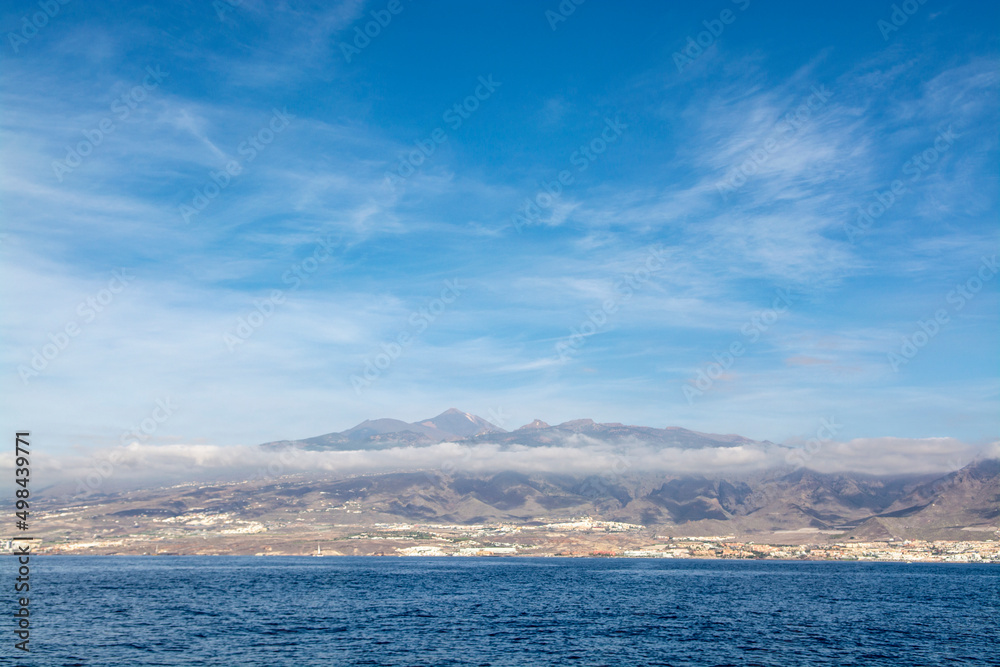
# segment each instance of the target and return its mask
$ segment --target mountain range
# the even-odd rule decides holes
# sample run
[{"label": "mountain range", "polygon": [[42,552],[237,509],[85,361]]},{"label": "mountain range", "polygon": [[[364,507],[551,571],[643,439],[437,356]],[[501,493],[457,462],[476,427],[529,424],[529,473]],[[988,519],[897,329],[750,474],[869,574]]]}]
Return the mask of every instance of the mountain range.
[{"label": "mountain range", "polygon": [[[701,474],[633,469],[620,474],[560,473],[504,470],[471,472],[444,469],[379,473],[316,484],[293,482],[277,495],[290,494],[299,502],[321,489],[326,499],[359,504],[370,521],[408,520],[471,523],[486,521],[528,522],[540,516],[592,516],[610,520],[681,530],[688,534],[783,534],[796,531],[874,540],[891,538],[970,539],[995,536],[1000,515],[1000,461],[986,458],[950,473],[870,475],[859,472],[824,473],[792,465]],[[703,450],[753,446],[793,450],[787,446],[736,435],[707,434],[677,427],[655,428],[577,419],[552,426],[538,419],[509,432],[480,417],[452,408],[433,418],[410,423],[394,419],[367,420],[348,430],[300,440],[265,443],[264,448],[292,447],[312,451],[378,450],[404,446],[422,447],[444,442],[531,447],[591,445],[641,445],[658,449]]]},{"label": "mountain range", "polygon": [[745,537],[797,533],[866,540],[903,539],[996,539],[1000,514],[1000,461],[988,458],[949,474],[900,475],[824,474],[802,468],[789,472],[770,471],[752,475],[705,476],[638,473],[616,477],[518,473],[509,470],[490,474],[394,473],[365,476],[318,485],[293,483],[283,491],[300,503],[310,494],[322,493],[329,502],[356,503],[371,513],[371,520],[405,520],[426,522],[471,523],[486,521],[530,522],[540,517],[592,516],[607,520],[657,527],[675,534],[737,534]]},{"label": "mountain range", "polygon": [[[512,530],[585,517],[621,525],[640,526],[652,536],[732,535],[741,540],[775,544],[901,540],[997,540],[1000,532],[1000,459],[984,457],[950,473],[870,474],[856,471],[824,472],[785,463],[786,446],[735,435],[713,435],[675,427],[653,428],[579,419],[552,426],[538,419],[510,432],[472,414],[450,409],[435,417],[415,422],[387,419],[367,420],[350,429],[309,438],[266,443],[261,454],[279,464],[285,452],[307,451],[298,467],[262,468],[253,476],[126,490],[103,489],[83,496],[50,497],[40,501],[41,535],[51,543],[78,535],[104,539],[167,540],[223,540],[251,529],[271,540],[314,540],[342,533],[347,536],[391,525],[508,526]],[[602,462],[599,454],[620,445],[623,453],[651,450],[672,460],[736,460],[763,448],[779,455],[763,465],[686,468],[636,464],[619,467]],[[496,445],[483,449],[508,451],[535,461],[556,462],[545,469],[533,465],[512,469],[505,463],[516,458],[500,458],[488,466],[453,466],[454,452],[431,447],[441,442]],[[389,461],[389,466],[362,471],[317,465],[319,461],[355,460],[359,451],[375,450],[359,458]],[[238,552],[257,553],[265,547],[254,532]],[[409,447],[407,452],[380,452],[391,447]],[[593,466],[571,467],[589,457]],[[213,524],[222,532],[201,533]],[[377,540],[370,544],[373,553],[382,548]]]},{"label": "mountain range", "polygon": [[446,442],[533,446],[552,446],[581,439],[612,444],[624,444],[638,441],[661,448],[695,449],[739,446],[755,444],[775,445],[768,441],[757,441],[737,435],[706,434],[678,427],[658,428],[626,425],[619,423],[596,423],[590,419],[577,419],[553,426],[537,419],[510,432],[476,415],[451,408],[435,417],[410,423],[390,418],[367,420],[347,430],[293,441],[288,440],[265,443],[266,448],[296,447],[312,451],[376,450],[402,446],[423,446]]},{"label": "mountain range", "polygon": [[[898,475],[826,474],[804,469],[710,476],[643,471],[616,476],[518,472],[509,470],[478,472],[428,470],[343,476],[320,471],[205,485],[189,483],[166,487],[97,494],[84,498],[41,501],[39,532],[48,543],[91,537],[168,540],[184,536],[204,545],[240,532],[238,526],[263,526],[279,540],[313,540],[399,525],[507,526],[512,530],[587,517],[602,521],[641,526],[652,536],[730,535],[741,541],[775,544],[905,540],[987,541],[1000,539],[1000,460],[986,458],[949,474]],[[237,553],[262,551],[259,542],[247,543]],[[204,532],[214,523],[222,533]]]}]

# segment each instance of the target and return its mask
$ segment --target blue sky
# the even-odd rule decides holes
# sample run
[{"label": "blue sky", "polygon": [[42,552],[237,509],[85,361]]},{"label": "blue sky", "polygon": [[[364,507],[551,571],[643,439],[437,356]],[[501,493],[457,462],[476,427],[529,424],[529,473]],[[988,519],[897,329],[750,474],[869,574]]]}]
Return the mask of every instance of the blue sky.
[{"label": "blue sky", "polygon": [[55,452],[115,445],[146,420],[145,443],[247,444],[326,433],[381,415],[416,420],[456,406],[514,428],[537,417],[552,423],[578,418],[735,433],[775,441],[812,437],[825,417],[843,425],[838,438],[957,438],[972,444],[998,438],[998,42],[999,8],[989,3],[914,3],[904,23],[890,3],[628,3],[584,2],[558,21],[559,3],[289,2],[53,3],[42,26],[39,3],[4,2],[0,114],[0,286],[4,418],[8,431],[29,428]]}]

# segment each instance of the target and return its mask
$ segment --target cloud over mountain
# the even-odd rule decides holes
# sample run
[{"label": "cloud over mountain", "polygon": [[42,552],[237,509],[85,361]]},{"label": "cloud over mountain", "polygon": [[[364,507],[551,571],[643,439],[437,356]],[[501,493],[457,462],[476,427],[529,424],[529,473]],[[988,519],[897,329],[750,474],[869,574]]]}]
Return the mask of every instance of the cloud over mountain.
[{"label": "cloud over mountain", "polygon": [[298,441],[282,441],[256,446],[223,446],[204,444],[130,444],[100,451],[95,455],[56,458],[40,453],[37,460],[40,478],[49,480],[61,493],[115,489],[156,482],[177,483],[214,480],[269,479],[287,475],[313,474],[345,476],[373,473],[424,471],[444,474],[513,471],[524,473],[619,476],[651,473],[672,476],[752,475],[771,470],[808,469],[823,473],[904,474],[945,473],[958,469],[977,458],[1000,457],[1000,442],[976,445],[949,438],[888,438],[837,440],[832,438],[780,444],[755,441],[741,436],[704,434],[676,427],[663,429],[575,420],[554,426],[534,422],[509,433],[476,416],[452,408],[439,416],[410,423],[392,419],[367,420],[348,430]]}]

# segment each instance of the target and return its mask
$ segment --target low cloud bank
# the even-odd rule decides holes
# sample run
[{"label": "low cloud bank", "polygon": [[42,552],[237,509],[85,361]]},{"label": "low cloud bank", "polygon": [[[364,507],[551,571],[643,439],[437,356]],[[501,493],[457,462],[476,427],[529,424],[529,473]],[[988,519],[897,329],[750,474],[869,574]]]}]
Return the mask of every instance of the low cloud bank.
[{"label": "low cloud bank", "polygon": [[345,475],[397,471],[433,470],[447,474],[507,470],[576,474],[632,474],[655,471],[673,475],[712,475],[805,467],[821,472],[858,472],[876,475],[953,472],[977,458],[1000,458],[1000,441],[978,446],[950,438],[864,438],[841,442],[811,442],[789,445],[760,444],[700,449],[654,448],[640,441],[617,445],[576,437],[562,446],[535,447],[444,443],[421,447],[408,446],[376,451],[342,451],[266,450],[256,446],[221,446],[198,444],[153,445],[134,443],[97,452],[93,456],[35,457],[34,483],[39,490],[48,485],[59,496],[111,491],[150,485],[253,479],[273,479],[286,475],[314,472],[326,475]]}]

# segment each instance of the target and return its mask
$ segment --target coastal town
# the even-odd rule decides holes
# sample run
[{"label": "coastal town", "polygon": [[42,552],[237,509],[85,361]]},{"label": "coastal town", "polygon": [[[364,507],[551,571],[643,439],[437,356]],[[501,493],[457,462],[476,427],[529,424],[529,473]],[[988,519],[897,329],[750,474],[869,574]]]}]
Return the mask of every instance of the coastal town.
[{"label": "coastal town", "polygon": [[[522,524],[504,523],[453,525],[422,523],[376,523],[366,527],[355,524],[304,525],[300,522],[243,521],[226,514],[191,513],[180,517],[152,518],[126,526],[104,527],[84,538],[55,533],[42,540],[33,551],[39,555],[217,555],[332,556],[446,556],[611,557],[634,558],[797,560],[905,562],[1000,563],[1000,539],[957,541],[934,540],[834,541],[820,532],[792,531],[781,540],[775,533],[754,541],[737,535],[696,536],[664,533],[636,524],[596,520],[588,516],[550,522],[543,518]],[[13,550],[13,542],[0,543],[6,553]]]}]

